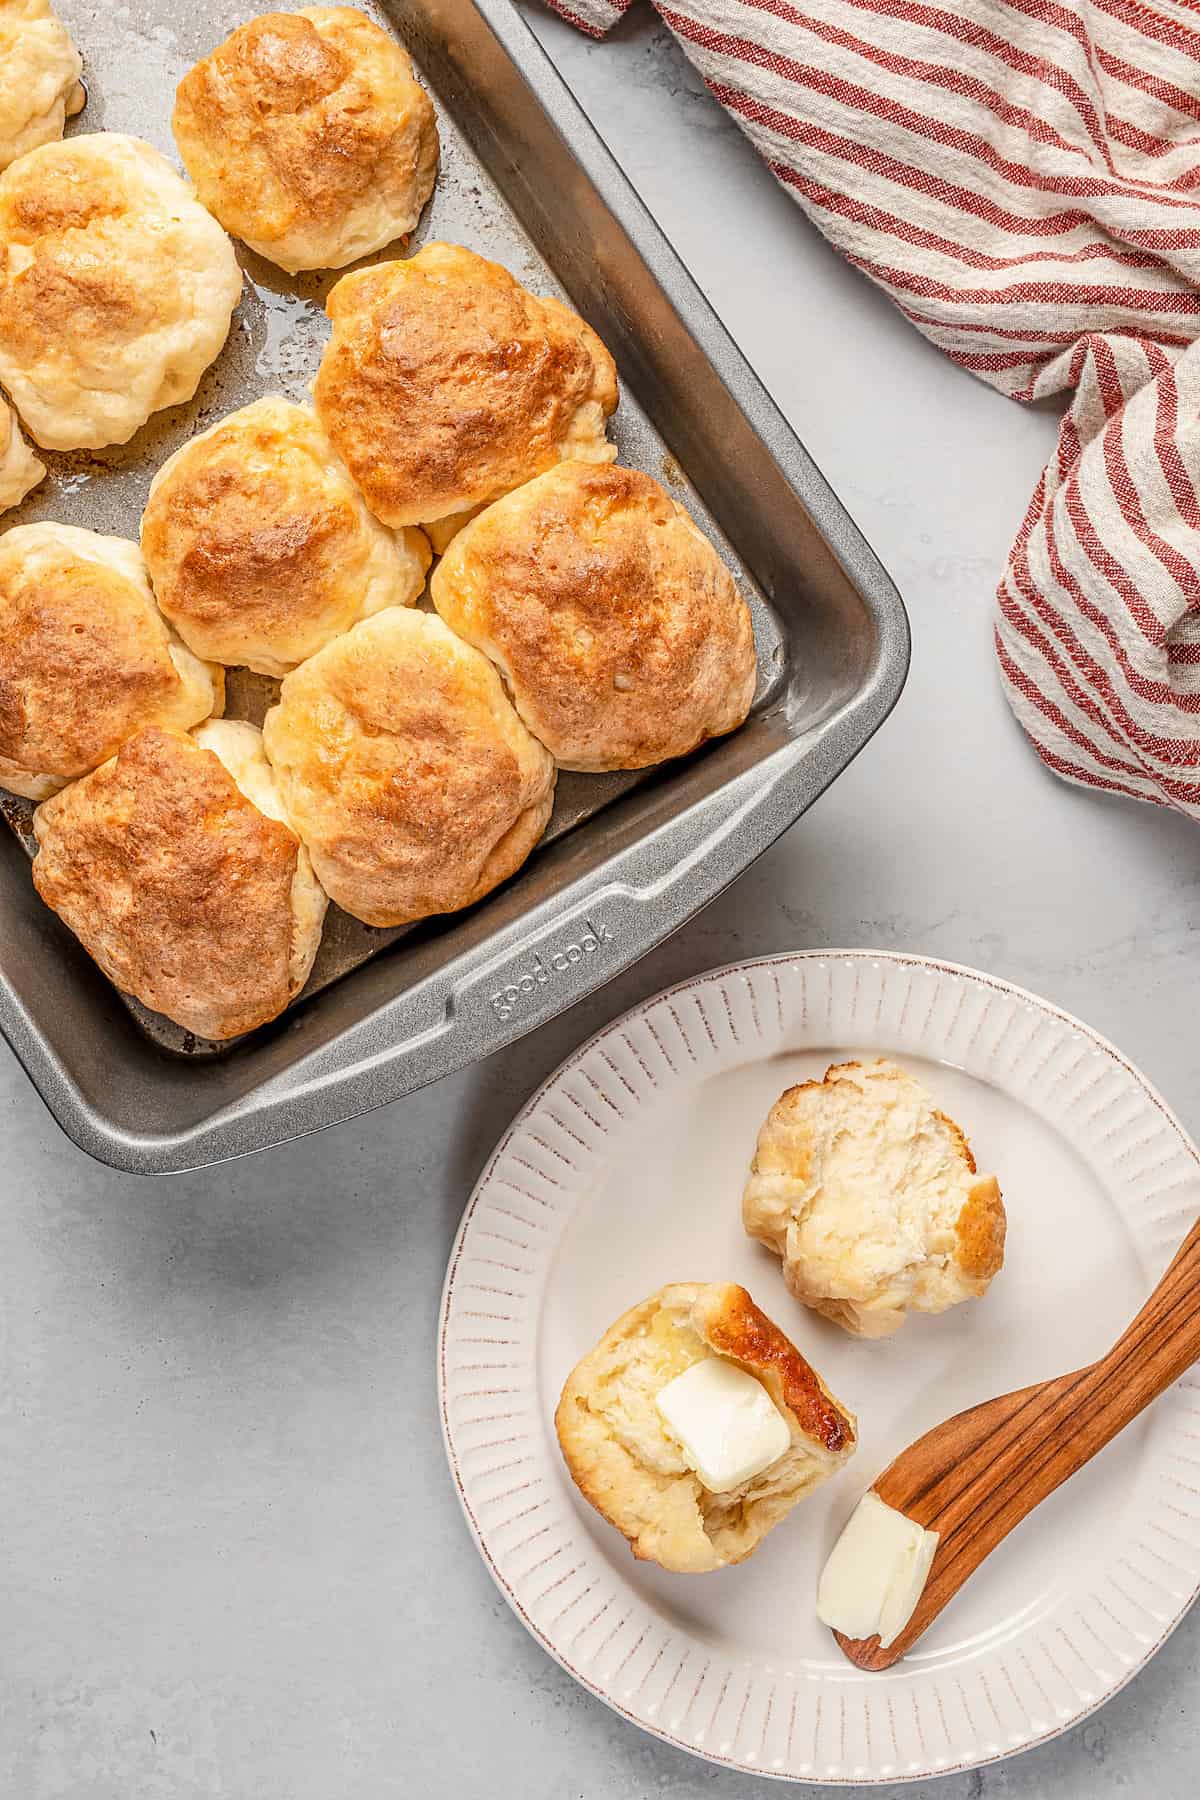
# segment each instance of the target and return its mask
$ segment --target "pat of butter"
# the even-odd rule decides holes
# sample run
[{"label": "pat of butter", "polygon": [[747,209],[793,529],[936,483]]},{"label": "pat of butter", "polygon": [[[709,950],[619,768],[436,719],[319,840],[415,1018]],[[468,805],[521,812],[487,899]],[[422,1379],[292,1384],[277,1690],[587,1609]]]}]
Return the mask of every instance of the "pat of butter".
[{"label": "pat of butter", "polygon": [[851,1639],[866,1639],[878,1634],[882,1648],[889,1647],[907,1626],[923,1591],[938,1542],[938,1533],[926,1530],[882,1500],[869,1489],[849,1519],[823,1569],[818,1588],[817,1610],[820,1621]]},{"label": "pat of butter", "polygon": [[656,1405],[670,1432],[678,1441],[688,1463],[706,1489],[718,1493],[729,1491],[754,1478],[786,1453],[792,1440],[789,1426],[761,1382],[726,1358],[711,1356],[693,1364],[656,1394]]}]

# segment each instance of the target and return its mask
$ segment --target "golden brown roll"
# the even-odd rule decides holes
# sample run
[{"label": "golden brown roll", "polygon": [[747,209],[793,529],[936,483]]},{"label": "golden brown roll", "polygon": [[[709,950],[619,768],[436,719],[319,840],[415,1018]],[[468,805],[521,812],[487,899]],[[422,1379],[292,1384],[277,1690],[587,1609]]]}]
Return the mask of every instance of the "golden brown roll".
[{"label": "golden brown roll", "polygon": [[143,726],[154,724],[185,729],[223,709],[224,672],[196,658],[175,636],[157,610],[140,553],[134,543],[47,521],[13,528],[0,536],[0,786],[40,801],[113,755],[120,745]]},{"label": "golden brown roll", "polygon": [[897,1331],[911,1312],[938,1313],[969,1298],[981,1297],[1003,1264],[1007,1217],[995,1176],[979,1174],[967,1139],[956,1123],[938,1110],[922,1084],[889,1059],[832,1065],[821,1082],[809,1081],[784,1091],[762,1126],[742,1205],[745,1230],[780,1254],[785,1282],[798,1299],[858,1337],[884,1337]]},{"label": "golden brown roll", "polygon": [[246,23],[191,69],[179,85],[172,126],[180,154],[203,202],[229,231],[287,271],[343,267],[412,231],[435,182],[439,148],[434,108],[414,77],[411,59],[389,34],[356,10],[343,7],[307,7],[295,13],[268,12]]},{"label": "golden brown roll", "polygon": [[45,467],[23,441],[14,413],[0,397],[0,513],[18,505],[24,498],[45,476]]},{"label": "golden brown roll", "polygon": [[84,103],[84,91],[80,82],[82,63],[68,33],[47,0],[0,0],[0,172],[24,152],[61,137],[66,117],[78,111]]},{"label": "golden brown roll", "polygon": [[396,532],[376,521],[310,410],[270,396],[235,412],[183,446],[161,468],[150,487],[140,539],[159,605],[193,652],[211,660],[280,677],[354,623],[390,605],[409,605],[422,591],[431,553],[424,535],[413,528]]},{"label": "golden brown roll", "polygon": [[[627,1538],[635,1556],[679,1573],[704,1573],[742,1561],[803,1498],[844,1465],[856,1448],[856,1423],[785,1334],[757,1307],[744,1287],[726,1283],[675,1283],[664,1287],[618,1319],[567,1378],[555,1415],[556,1432],[569,1472],[587,1501]],[[742,1478],[714,1489],[715,1476],[673,1430],[658,1403],[671,1383],[703,1363],[728,1380],[728,1365],[762,1386],[770,1405],[743,1380],[737,1384],[754,1401],[749,1410],[778,1414],[777,1442],[741,1469]],[[712,1419],[709,1429],[720,1454],[745,1457],[746,1395],[732,1395],[731,1416]],[[703,1436],[705,1403],[718,1408],[723,1397],[717,1384],[707,1382],[708,1393],[688,1406]]]},{"label": "golden brown roll", "polygon": [[115,757],[37,808],[33,821],[40,848],[32,866],[35,886],[116,986],[200,1037],[226,1040],[276,1017],[303,986],[318,948],[326,903],[303,847],[283,816],[254,726],[232,721],[201,727],[201,740],[151,726],[126,742]]},{"label": "golden brown roll", "polygon": [[503,267],[458,246],[437,242],[410,259],[395,260],[342,277],[326,303],[334,327],[313,388],[321,421],[377,516],[392,526],[434,523],[492,500],[565,458],[609,462],[617,452],[605,436],[605,421],[618,402],[614,362],[594,332],[561,302],[532,295]]},{"label": "golden brown roll", "polygon": [[125,442],[156,410],[187,400],[224,343],[241,290],[241,274],[229,239],[165,159],[147,143],[117,133],[100,133],[44,145],[24,155],[0,176],[0,380],[37,443],[63,451]]},{"label": "golden brown roll", "polygon": [[290,817],[309,850],[318,876],[332,899],[354,916],[375,926],[393,926],[471,905],[518,869],[542,834],[552,809],[555,774],[552,760],[520,724],[491,665],[432,616],[419,610],[390,608],[339,636],[285,679],[279,703],[264,721],[264,742]]},{"label": "golden brown roll", "polygon": [[749,610],[717,552],[683,509],[649,475],[617,465],[600,466],[565,461],[487,508],[459,532],[435,571],[431,592],[439,613],[454,630],[498,665],[521,717],[563,768],[586,771],[639,768],[685,753],[743,723],[753,697],[757,668]]}]

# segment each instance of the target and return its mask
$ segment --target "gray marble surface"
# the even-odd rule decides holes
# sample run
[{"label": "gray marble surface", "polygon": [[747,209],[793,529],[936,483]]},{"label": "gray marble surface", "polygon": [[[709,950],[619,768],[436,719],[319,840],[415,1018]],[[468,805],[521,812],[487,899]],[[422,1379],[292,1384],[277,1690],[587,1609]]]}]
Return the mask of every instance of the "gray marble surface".
[{"label": "gray marble surface", "polygon": [[[588,1029],[671,980],[739,955],[786,947],[859,945],[933,952],[1014,977],[1083,1016],[1140,1063],[1194,1130],[1200,1129],[1194,967],[1186,961],[1200,871],[1196,828],[1163,812],[1069,790],[1041,771],[1004,706],[988,645],[992,587],[1055,429],[1053,416],[1022,411],[946,363],[829,250],[772,182],[645,11],[597,46],[531,9],[537,30],[652,209],[900,583],[915,627],[912,675],[900,709],[857,764],[747,877],[676,939],[579,1011],[496,1058],[397,1107],[264,1157],[199,1175],[147,1183],[90,1164],[57,1131],[8,1053],[0,1048],[4,1202],[0,1210],[0,1796],[8,1800],[493,1800],[614,1800],[767,1794],[766,1784],[712,1769],[640,1735],[572,1685],[511,1617],[474,1555],[451,1493],[436,1423],[431,1344],[445,1255],[464,1199],[487,1151],[517,1105]],[[1123,1794],[1178,1800],[1195,1795],[1200,1619],[1192,1618],[1132,1686],[1081,1729],[1012,1763],[917,1788],[946,1800],[1111,1800]]]}]

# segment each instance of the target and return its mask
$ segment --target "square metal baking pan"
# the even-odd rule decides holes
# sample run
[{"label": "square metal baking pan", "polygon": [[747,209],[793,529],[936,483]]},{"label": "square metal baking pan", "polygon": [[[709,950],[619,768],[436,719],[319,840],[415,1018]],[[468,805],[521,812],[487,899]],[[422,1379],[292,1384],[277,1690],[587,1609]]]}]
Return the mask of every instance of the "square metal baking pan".
[{"label": "square metal baking pan", "polygon": [[[444,153],[437,191],[413,243],[447,237],[497,258],[537,290],[561,292],[597,329],[618,361],[623,399],[613,424],[622,459],[663,478],[719,546],[754,611],[760,686],[744,729],[680,763],[638,776],[563,777],[548,838],[514,880],[469,912],[398,933],[371,931],[334,910],[309,988],[281,1019],[232,1046],[201,1045],[116,993],[34,891],[28,875],[28,807],[5,805],[13,833],[0,833],[0,1027],[63,1129],[87,1152],[119,1168],[148,1173],[200,1166],[285,1141],[397,1098],[509,1042],[578,1001],[682,925],[790,825],[860,750],[897,700],[908,667],[908,622],[892,584],[622,175],[509,0],[415,0],[370,8],[406,42],[437,105]],[[246,291],[227,346],[190,405],[156,417],[127,447],[49,459],[52,477],[6,524],[47,516],[134,538],[152,472],[187,436],[264,391],[304,398],[327,330],[321,305],[335,276],[288,278],[245,251]],[[85,57],[90,104],[74,130],[112,129],[142,135],[173,157],[168,118],[174,85],[187,66],[254,10],[252,0],[172,0],[110,9],[106,0],[58,0]],[[229,711],[259,717],[272,685],[237,673]]]}]

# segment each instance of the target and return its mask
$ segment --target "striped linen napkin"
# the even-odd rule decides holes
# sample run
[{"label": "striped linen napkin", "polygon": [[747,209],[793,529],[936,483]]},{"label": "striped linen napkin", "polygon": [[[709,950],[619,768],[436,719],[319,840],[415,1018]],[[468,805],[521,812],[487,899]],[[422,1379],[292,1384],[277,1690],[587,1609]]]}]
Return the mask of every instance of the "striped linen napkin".
[{"label": "striped linen napkin", "polygon": [[[885,290],[913,324],[960,365],[1021,401],[1070,392],[1055,454],[1041,477],[999,588],[994,642],[1008,699],[1046,765],[1067,779],[1200,814],[1200,2],[1192,0],[754,0],[652,0],[700,73],[813,223],[855,266]],[[618,20],[632,0],[548,0],[564,17],[597,37]]]}]

